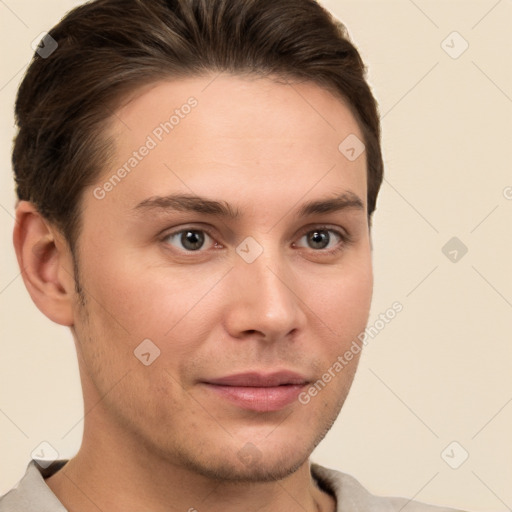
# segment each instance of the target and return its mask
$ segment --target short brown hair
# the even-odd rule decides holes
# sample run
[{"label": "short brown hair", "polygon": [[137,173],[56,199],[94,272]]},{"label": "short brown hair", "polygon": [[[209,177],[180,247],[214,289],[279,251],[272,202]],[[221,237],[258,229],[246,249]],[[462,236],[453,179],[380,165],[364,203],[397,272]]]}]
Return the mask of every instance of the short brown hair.
[{"label": "short brown hair", "polygon": [[366,81],[366,68],[357,50],[350,41],[344,26],[314,0],[96,0],[76,8],[67,14],[49,33],[59,46],[47,58],[36,53],[19,88],[15,109],[16,120],[19,130],[14,142],[13,163],[19,199],[32,201],[42,215],[60,228],[73,248],[80,231],[80,205],[83,189],[97,180],[112,153],[113,145],[104,135],[107,122],[126,95],[143,85],[164,78],[197,76],[214,71],[275,77],[314,82],[346,99],[362,131],[366,148],[368,187],[368,220],[375,209],[377,196],[383,177],[383,165],[380,144],[380,123],[376,101]]}]

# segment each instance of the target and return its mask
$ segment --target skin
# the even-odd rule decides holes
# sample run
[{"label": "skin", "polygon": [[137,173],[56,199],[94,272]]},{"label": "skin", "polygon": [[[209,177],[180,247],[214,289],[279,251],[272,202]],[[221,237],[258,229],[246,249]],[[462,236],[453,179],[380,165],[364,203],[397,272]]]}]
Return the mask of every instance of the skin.
[{"label": "skin", "polygon": [[[359,354],[305,406],[297,400],[274,412],[245,411],[212,391],[202,381],[248,371],[294,370],[315,383],[366,327],[373,286],[370,237],[366,205],[366,154],[350,162],[337,148],[350,133],[364,139],[354,118],[343,101],[313,83],[288,85],[271,80],[222,75],[155,83],[140,90],[115,113],[107,133],[116,140],[115,158],[94,186],[84,190],[82,214],[83,224],[77,247],[79,277],[85,305],[76,297],[72,255],[62,235],[25,200],[18,204],[14,242],[27,288],[39,309],[53,321],[71,327],[77,350],[85,407],[83,443],[77,455],[46,482],[70,512],[91,511],[91,503],[103,511],[177,510],[240,511],[284,511],[302,509],[309,512],[335,510],[334,498],[318,488],[310,473],[309,456],[336,419],[355,375]],[[199,104],[101,200],[93,194],[140,147],[153,130],[193,95]],[[144,200],[173,193],[193,194],[228,203],[241,214],[235,219],[194,212],[136,208]],[[333,198],[345,194],[359,197],[363,207],[299,217],[297,213],[304,202]],[[194,252],[174,233],[187,228],[207,230],[202,248]],[[133,353],[143,339],[151,339],[161,354],[147,367]],[[235,250],[247,236],[253,237],[264,251],[249,264]],[[328,248],[317,248],[306,235],[317,228],[328,237]],[[343,243],[334,231],[350,234],[351,243]],[[250,453],[252,462],[240,455]]]}]

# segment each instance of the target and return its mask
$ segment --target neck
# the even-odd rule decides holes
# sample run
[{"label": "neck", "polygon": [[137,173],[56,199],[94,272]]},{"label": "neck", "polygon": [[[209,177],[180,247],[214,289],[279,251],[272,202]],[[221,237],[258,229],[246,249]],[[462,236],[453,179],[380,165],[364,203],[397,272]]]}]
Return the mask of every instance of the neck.
[{"label": "neck", "polygon": [[144,510],[155,512],[166,512],[170,510],[196,512],[237,512],[241,509],[247,511],[270,512],[296,511],[298,507],[306,512],[335,512],[334,498],[320,490],[311,475],[309,461],[305,461],[294,473],[279,481],[261,482],[239,482],[214,480],[154,454],[129,437],[125,432],[112,432],[97,425],[92,429],[88,429],[87,424],[92,418],[87,418],[80,452],[59,471],[45,481],[57,497],[70,512],[90,512],[92,506],[104,512],[133,512]]}]

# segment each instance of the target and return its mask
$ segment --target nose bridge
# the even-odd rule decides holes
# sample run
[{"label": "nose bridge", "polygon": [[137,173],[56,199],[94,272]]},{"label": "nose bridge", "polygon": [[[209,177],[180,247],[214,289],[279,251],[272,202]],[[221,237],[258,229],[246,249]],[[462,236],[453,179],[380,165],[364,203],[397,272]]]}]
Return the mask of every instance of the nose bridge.
[{"label": "nose bridge", "polygon": [[[230,308],[228,324],[232,330],[232,334],[240,336],[244,331],[257,331],[266,338],[276,338],[284,336],[294,329],[301,326],[302,314],[300,301],[293,291],[294,287],[293,276],[286,264],[286,260],[279,247],[267,242],[259,243],[260,249],[250,239],[246,247],[243,242],[238,248],[232,278],[238,292],[232,295],[235,299]],[[253,253],[250,259],[246,256],[256,249],[259,254]]]}]

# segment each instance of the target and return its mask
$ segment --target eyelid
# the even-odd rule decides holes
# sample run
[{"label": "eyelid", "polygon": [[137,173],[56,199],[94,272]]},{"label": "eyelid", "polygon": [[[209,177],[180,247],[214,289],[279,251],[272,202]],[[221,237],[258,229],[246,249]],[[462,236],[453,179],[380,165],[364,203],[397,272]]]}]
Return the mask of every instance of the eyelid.
[{"label": "eyelid", "polygon": [[331,231],[337,233],[342,239],[351,238],[349,234],[345,229],[338,225],[322,224],[323,223],[317,224],[311,224],[304,227],[299,231],[301,237],[308,233],[312,231],[319,230]]},{"label": "eyelid", "polygon": [[338,243],[333,247],[329,249],[310,249],[311,252],[320,256],[331,256],[340,252],[354,241],[348,232],[340,226],[333,226],[325,224],[317,224],[315,225],[306,226],[303,230],[300,231],[299,239],[314,231],[327,231],[335,233],[340,239]]},{"label": "eyelid", "polygon": [[159,238],[166,238],[172,235],[177,235],[175,234],[181,233],[188,230],[197,231],[202,231],[209,235],[209,236],[213,238],[213,230],[210,226],[199,223],[195,224],[194,222],[190,224],[185,224],[176,226],[172,228],[166,228],[161,231],[158,235]]},{"label": "eyelid", "polygon": [[[218,242],[217,242],[216,238],[212,233],[210,229],[203,226],[199,226],[188,225],[190,226],[179,227],[181,228],[171,231],[165,230],[159,238],[163,243],[169,238],[174,236],[179,235],[187,231],[198,231],[203,232],[213,241],[213,245],[218,248],[223,246]],[[196,251],[192,251],[182,250],[174,248],[181,253],[192,254],[206,253],[206,250],[202,248]],[[169,243],[168,245],[173,245]]]},{"label": "eyelid", "polygon": [[[336,225],[322,224],[313,224],[302,227],[296,238],[300,239],[307,234],[316,230],[334,232],[340,238],[340,242],[332,249],[310,249],[312,252],[320,254],[332,254],[337,252],[352,242],[352,238],[346,230],[340,226]],[[182,226],[178,229],[171,231],[164,231],[164,233],[160,238],[163,242],[171,236],[175,236],[187,231],[200,231],[205,233],[213,241],[213,245],[216,249],[223,248],[223,245],[217,241],[210,228],[202,225],[188,225]],[[200,248],[196,251],[181,250],[176,248],[180,253],[191,254],[199,254],[207,252],[207,249]],[[302,248],[308,249],[306,246]],[[295,242],[292,244],[295,246]]]}]

